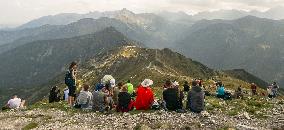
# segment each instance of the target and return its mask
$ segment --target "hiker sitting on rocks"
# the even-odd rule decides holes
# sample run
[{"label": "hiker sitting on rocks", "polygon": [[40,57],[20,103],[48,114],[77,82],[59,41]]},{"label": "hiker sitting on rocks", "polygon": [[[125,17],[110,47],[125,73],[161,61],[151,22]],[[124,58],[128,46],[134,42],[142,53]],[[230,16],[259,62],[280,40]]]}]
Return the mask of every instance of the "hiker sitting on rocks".
[{"label": "hiker sitting on rocks", "polygon": [[257,95],[257,87],[255,83],[252,83],[251,86],[252,95]]},{"label": "hiker sitting on rocks", "polygon": [[273,82],[272,87],[272,92],[275,98],[278,94],[278,91],[279,87],[276,82]]},{"label": "hiker sitting on rocks", "polygon": [[105,87],[104,86],[101,90],[100,88],[100,91],[96,91],[94,90],[92,94],[93,94],[93,98],[92,102],[93,104],[92,103],[92,108],[94,111],[105,112],[103,111],[108,111],[109,109],[107,105],[108,104],[107,99],[107,91]]},{"label": "hiker sitting on rocks", "polygon": [[68,87],[64,89],[63,92],[63,100],[68,102],[68,97],[69,91]]},{"label": "hiker sitting on rocks", "polygon": [[122,87],[123,87],[123,83],[119,82],[121,83],[116,84],[118,85],[114,87],[113,90],[113,94],[112,98],[115,106],[119,105],[118,104],[118,96],[121,91]]},{"label": "hiker sitting on rocks", "polygon": [[117,112],[127,112],[133,110],[134,106],[134,102],[131,100],[131,96],[128,92],[127,86],[125,85],[124,85],[118,95],[118,103],[116,107]]},{"label": "hiker sitting on rocks", "polygon": [[243,97],[242,88],[241,90],[242,86],[240,85],[235,92],[234,95],[235,98],[243,98]]},{"label": "hiker sitting on rocks", "polygon": [[166,87],[167,85],[167,90],[166,88],[163,92],[163,98],[165,105],[164,103],[166,110],[176,111],[177,109],[181,109],[179,104],[179,100],[178,91],[174,86],[170,80],[167,80],[165,84]]},{"label": "hiker sitting on rocks", "polygon": [[174,81],[173,84],[174,88],[177,90],[178,94],[178,103],[179,107],[177,108],[182,109],[183,108],[183,104],[184,94],[179,88],[179,83],[176,81]]},{"label": "hiker sitting on rocks", "polygon": [[267,89],[267,93],[269,98],[273,98],[274,96],[274,95],[272,91],[272,86],[268,86]]},{"label": "hiker sitting on rocks", "polygon": [[223,84],[221,83],[223,82],[218,82],[217,85],[217,97],[220,98],[224,99],[225,95],[225,89]]},{"label": "hiker sitting on rocks", "polygon": [[138,88],[136,93],[137,95],[137,97],[135,103],[135,108],[138,110],[146,110],[150,109],[153,103],[154,99],[154,95],[150,87],[152,84],[153,86],[153,81],[149,79],[145,79]]},{"label": "hiker sitting on rocks", "polygon": [[25,108],[24,104],[25,106],[25,100],[21,100],[23,99],[17,97],[17,95],[14,95],[7,103],[5,107],[5,109],[20,109]]},{"label": "hiker sitting on rocks", "polygon": [[110,83],[107,83],[106,82],[105,87],[104,86],[101,90],[101,92],[103,92],[106,97],[106,103],[108,104],[106,104],[108,109],[111,110],[114,106],[114,102],[112,96],[113,98],[113,90],[114,86]]},{"label": "hiker sitting on rocks", "polygon": [[193,81],[192,84],[192,89],[189,91],[187,99],[187,109],[190,109],[192,112],[199,113],[204,110],[204,99],[205,95],[201,88],[199,87],[197,82],[195,81]]},{"label": "hiker sitting on rocks", "polygon": [[129,79],[125,85],[127,86],[128,93],[133,97],[134,97],[135,93],[134,94],[134,89],[133,85]]},{"label": "hiker sitting on rocks", "polygon": [[52,89],[50,90],[49,99],[49,103],[55,102],[59,102],[60,100],[60,91],[57,86],[56,86],[52,87]]},{"label": "hiker sitting on rocks", "polygon": [[76,108],[83,108],[83,109],[91,107],[92,103],[92,100],[93,96],[91,92],[89,90],[90,86],[89,88],[89,85],[85,85],[87,84],[83,85],[83,89],[79,94],[79,95],[76,100],[76,105],[75,103]]},{"label": "hiker sitting on rocks", "polygon": [[185,81],[183,87],[183,91],[187,93],[189,92],[190,88],[188,81]]}]

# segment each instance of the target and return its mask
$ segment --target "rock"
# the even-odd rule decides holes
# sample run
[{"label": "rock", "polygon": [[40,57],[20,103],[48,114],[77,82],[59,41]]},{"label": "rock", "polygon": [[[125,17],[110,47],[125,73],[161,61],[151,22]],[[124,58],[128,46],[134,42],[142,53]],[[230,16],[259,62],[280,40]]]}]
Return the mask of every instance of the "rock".
[{"label": "rock", "polygon": [[202,111],[201,114],[203,117],[209,117],[211,115],[206,111]]},{"label": "rock", "polygon": [[246,119],[250,120],[251,119],[248,113],[246,112],[244,112],[243,115]]},{"label": "rock", "polygon": [[139,128],[135,128],[137,129],[142,130],[150,130],[152,129],[148,126],[144,124],[141,125],[137,127]]},{"label": "rock", "polygon": [[161,129],[170,129],[170,126],[168,124],[164,123],[160,128]]},{"label": "rock", "polygon": [[257,128],[245,125],[239,124],[235,127],[238,129],[243,130],[259,130]]},{"label": "rock", "polygon": [[216,122],[213,118],[211,121],[212,124],[216,124]]}]

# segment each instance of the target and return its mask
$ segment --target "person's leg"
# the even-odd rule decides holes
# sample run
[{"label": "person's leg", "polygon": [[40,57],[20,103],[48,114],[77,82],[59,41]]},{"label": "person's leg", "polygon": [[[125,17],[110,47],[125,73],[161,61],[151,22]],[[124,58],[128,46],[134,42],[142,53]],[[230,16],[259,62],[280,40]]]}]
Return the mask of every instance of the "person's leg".
[{"label": "person's leg", "polygon": [[134,101],[131,100],[128,106],[128,111],[130,111],[134,109]]},{"label": "person's leg", "polygon": [[69,95],[68,97],[68,101],[67,101],[70,106],[71,104],[71,96]]},{"label": "person's leg", "polygon": [[69,105],[72,106],[74,105],[75,95],[76,97],[75,93],[76,89],[76,86],[71,86],[73,87],[69,87],[69,95],[68,93],[69,97],[68,95],[69,103]]},{"label": "person's leg", "polygon": [[74,104],[74,96],[69,96],[70,98],[70,105],[73,106]]},{"label": "person's leg", "polygon": [[68,86],[69,91],[68,94],[68,100],[67,98],[68,105],[72,106],[71,105],[71,97],[72,87]]}]

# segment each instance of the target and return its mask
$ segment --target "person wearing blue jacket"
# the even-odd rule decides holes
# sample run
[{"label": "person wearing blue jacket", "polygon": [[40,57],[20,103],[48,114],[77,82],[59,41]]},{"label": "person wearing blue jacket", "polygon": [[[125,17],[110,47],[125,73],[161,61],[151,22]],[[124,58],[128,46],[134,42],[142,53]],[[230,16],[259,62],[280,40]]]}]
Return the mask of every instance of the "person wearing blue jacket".
[{"label": "person wearing blue jacket", "polygon": [[220,98],[224,98],[225,94],[225,89],[223,84],[221,83],[223,82],[220,82],[217,87],[217,97]]}]

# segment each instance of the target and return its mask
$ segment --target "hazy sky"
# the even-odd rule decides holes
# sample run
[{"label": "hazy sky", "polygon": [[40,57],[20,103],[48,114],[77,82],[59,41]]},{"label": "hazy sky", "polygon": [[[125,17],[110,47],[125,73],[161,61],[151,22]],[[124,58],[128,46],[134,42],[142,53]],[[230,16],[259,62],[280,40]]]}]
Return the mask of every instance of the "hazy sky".
[{"label": "hazy sky", "polygon": [[73,12],[78,13],[85,13],[91,11],[95,11],[118,10],[124,8],[126,8],[137,13],[144,12],[157,12],[165,10],[170,11],[184,11],[188,13],[194,13],[207,10],[209,11],[221,9],[230,9],[253,10],[259,10],[263,11],[276,6],[284,6],[284,0],[0,0],[0,24],[21,24],[36,18],[47,15],[52,15],[60,13],[69,13]]}]

